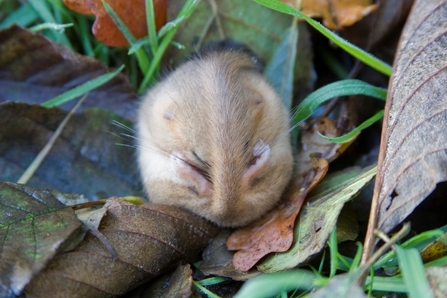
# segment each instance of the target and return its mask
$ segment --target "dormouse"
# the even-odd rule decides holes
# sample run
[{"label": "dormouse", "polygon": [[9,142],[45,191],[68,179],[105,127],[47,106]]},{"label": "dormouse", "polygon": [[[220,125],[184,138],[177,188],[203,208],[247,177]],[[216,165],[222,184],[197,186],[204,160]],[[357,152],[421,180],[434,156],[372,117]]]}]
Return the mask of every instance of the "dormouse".
[{"label": "dormouse", "polygon": [[289,136],[289,115],[280,98],[262,75],[262,64],[248,49],[229,41],[221,41],[208,45],[158,83],[145,95],[138,112],[137,134],[138,144],[138,160],[144,187],[151,202],[180,206],[196,213],[221,226],[228,227],[243,226],[259,218],[276,205],[291,178],[293,165],[292,149]]}]

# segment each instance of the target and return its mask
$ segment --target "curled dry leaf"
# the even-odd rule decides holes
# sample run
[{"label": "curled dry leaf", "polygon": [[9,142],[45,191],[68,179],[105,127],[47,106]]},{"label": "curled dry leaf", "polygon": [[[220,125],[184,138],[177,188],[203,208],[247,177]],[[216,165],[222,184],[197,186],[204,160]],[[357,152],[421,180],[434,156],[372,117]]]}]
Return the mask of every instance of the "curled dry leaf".
[{"label": "curled dry leaf", "polygon": [[[65,5],[72,10],[82,14],[93,14],[97,17],[92,28],[93,33],[96,39],[109,46],[113,46],[117,47],[130,45],[124,36],[107,13],[103,5],[101,0],[64,0]],[[135,38],[139,39],[147,35],[146,9],[145,4],[145,0],[135,0],[131,1],[125,0],[107,0],[107,2],[131,31]],[[154,6],[154,13],[156,21],[157,30],[166,23],[167,13],[167,0],[153,0]]]},{"label": "curled dry leaf", "polygon": [[81,223],[70,208],[62,204],[47,190],[39,190],[23,185],[5,182],[0,182],[0,297],[12,297],[20,294],[25,286],[35,275],[39,273],[61,248],[63,243],[81,227]]},{"label": "curled dry leaf", "polygon": [[111,256],[107,248],[97,239],[89,233],[75,250],[57,255],[38,276],[31,281],[25,289],[26,294],[33,296],[105,297],[124,294],[131,289],[150,280],[156,276],[176,266],[179,261],[192,261],[208,242],[219,230],[215,225],[196,215],[182,209],[164,205],[148,204],[137,206],[118,200],[112,199],[107,202],[107,214],[101,222],[99,229],[118,254],[116,260]]},{"label": "curled dry leaf", "polygon": [[312,159],[313,168],[301,178],[294,182],[299,184],[293,186],[293,191],[282,204],[269,213],[260,220],[246,227],[236,231],[228,238],[227,243],[228,250],[239,250],[234,254],[233,261],[234,267],[239,270],[246,271],[252,267],[264,256],[272,252],[282,252],[288,250],[292,244],[295,221],[307,194],[326,174],[328,167],[328,162],[323,159]]},{"label": "curled dry leaf", "polygon": [[[357,22],[367,15],[376,10],[377,6],[376,4],[372,4],[372,0],[321,0],[317,1],[313,0],[302,0],[300,10],[305,14],[310,17],[322,18],[325,26],[332,30],[339,30],[345,27],[350,26]],[[291,0],[280,0],[294,6],[296,6],[297,1]]]},{"label": "curled dry leaf", "polygon": [[387,233],[405,219],[435,188],[437,183],[447,180],[447,102],[445,98],[447,82],[447,53],[446,49],[447,39],[447,1],[430,0],[428,1],[416,1],[402,34],[395,62],[393,75],[389,88],[382,133],[378,172],[374,191],[373,202],[363,258],[364,263],[373,245],[373,231],[377,228]]}]

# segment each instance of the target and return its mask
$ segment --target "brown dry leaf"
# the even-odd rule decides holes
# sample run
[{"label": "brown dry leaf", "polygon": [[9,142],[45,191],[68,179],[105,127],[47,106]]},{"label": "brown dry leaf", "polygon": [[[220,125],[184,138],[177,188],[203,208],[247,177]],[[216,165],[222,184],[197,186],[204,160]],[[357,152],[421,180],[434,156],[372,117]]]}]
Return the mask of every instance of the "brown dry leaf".
[{"label": "brown dry leaf", "polygon": [[309,191],[316,186],[326,173],[328,168],[328,162],[323,159],[316,159],[312,159],[313,168],[302,177],[295,182],[299,184],[293,186],[293,193],[287,196],[289,199],[269,213],[260,220],[246,227],[236,231],[229,237],[226,244],[229,250],[239,250],[234,254],[233,263],[235,268],[242,271],[247,271],[252,267],[263,257],[269,253],[286,251],[292,245],[295,220],[300,210],[306,196]]},{"label": "brown dry leaf", "polygon": [[39,190],[23,185],[5,182],[0,182],[0,297],[13,297],[20,294],[28,282],[41,271],[72,235],[82,226],[71,208],[61,204],[48,190]]},{"label": "brown dry leaf", "polygon": [[[96,39],[109,46],[120,47],[129,45],[129,43],[108,14],[100,0],[64,0],[65,5],[72,10],[82,14],[93,14],[97,17],[92,28],[93,33]],[[145,4],[145,0],[135,0],[131,1],[125,0],[107,0],[108,3],[130,30],[136,39],[142,38],[147,35],[146,11]],[[157,30],[166,23],[167,13],[167,0],[153,0],[154,4],[154,11]]]},{"label": "brown dry leaf", "polygon": [[402,34],[387,98],[382,134],[377,176],[375,186],[367,237],[365,241],[364,263],[373,245],[373,231],[377,228],[387,233],[405,219],[436,187],[436,183],[447,180],[447,103],[445,96],[447,92],[447,12],[447,1],[429,0],[431,1],[416,1]]},{"label": "brown dry leaf", "polygon": [[168,274],[163,275],[152,281],[148,284],[142,286],[135,290],[131,292],[126,294],[126,298],[143,298],[147,297],[166,298],[189,298],[192,294],[193,278],[192,276],[193,272],[191,269],[189,263],[184,265],[179,265],[175,271]]},{"label": "brown dry leaf", "polygon": [[[322,18],[325,26],[332,30],[339,30],[345,27],[350,26],[357,22],[367,15],[376,10],[377,6],[376,4],[372,4],[372,0],[302,0],[300,10],[309,17]],[[294,0],[280,0],[296,7],[298,1]]]},{"label": "brown dry leaf", "polygon": [[219,230],[215,225],[196,215],[182,209],[164,205],[148,204],[137,206],[119,200],[111,199],[107,203],[108,210],[100,225],[99,230],[118,253],[118,258],[113,259],[106,247],[96,238],[88,233],[84,241],[75,250],[57,255],[39,275],[30,282],[25,289],[25,293],[30,296],[51,297],[59,296],[72,297],[106,297],[124,294],[131,289],[150,280],[156,276],[176,266],[179,261],[185,262],[193,261],[208,242]]},{"label": "brown dry leaf", "polygon": [[[0,31],[0,102],[11,101],[21,101],[33,104],[42,103],[75,87],[108,72],[107,67],[94,59],[77,54],[64,46],[53,42],[41,35],[15,25]],[[119,74],[108,83],[92,91],[81,107],[89,106],[100,107],[114,111],[121,116],[131,120],[135,119],[135,102],[139,99],[135,91],[124,74]],[[72,101],[59,106],[66,110],[71,110],[76,102]]]}]

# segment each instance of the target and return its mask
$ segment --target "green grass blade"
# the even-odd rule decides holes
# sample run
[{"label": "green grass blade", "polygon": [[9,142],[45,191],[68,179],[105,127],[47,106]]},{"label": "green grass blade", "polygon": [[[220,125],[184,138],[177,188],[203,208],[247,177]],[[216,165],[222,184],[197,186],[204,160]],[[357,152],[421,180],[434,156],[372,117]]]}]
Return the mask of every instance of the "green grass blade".
[{"label": "green grass blade", "polygon": [[[103,0],[101,1],[106,11],[112,19],[113,21],[122,33],[131,46],[135,44],[137,41],[127,26],[109,4]],[[147,72],[150,64],[149,59],[145,52],[143,48],[139,48],[135,53],[136,56],[139,63],[140,68],[143,73]]]},{"label": "green grass blade", "polygon": [[395,249],[398,259],[399,265],[403,278],[404,282],[406,286],[409,297],[423,297],[428,298],[433,297],[433,295],[427,280],[424,267],[418,251],[414,248],[406,249],[403,248],[398,245],[395,245]]},{"label": "green grass blade", "polygon": [[392,72],[392,67],[388,64],[361,49],[338,36],[316,21],[308,17],[299,11],[295,9],[287,4],[276,0],[252,0],[262,5],[277,11],[287,14],[299,17],[305,20],[313,27],[347,52],[359,60],[382,73],[388,76],[390,76]]},{"label": "green grass blade", "polygon": [[369,275],[366,280],[366,284],[370,284],[372,281],[372,289],[376,291],[395,292],[403,293],[407,291],[404,281],[402,278],[390,277],[386,277],[374,276],[372,279]]},{"label": "green grass blade", "polygon": [[37,20],[39,16],[38,15],[36,11],[32,8],[30,4],[29,5],[28,3],[21,6],[13,11],[7,15],[5,19],[4,18],[2,22],[0,22],[0,28],[4,28],[8,27],[14,23],[15,23],[21,26],[26,27],[28,26]]},{"label": "green grass blade", "polygon": [[145,1],[146,5],[146,16],[147,20],[148,32],[152,54],[153,56],[157,52],[158,46],[157,35],[156,28],[155,13],[153,2],[153,0],[147,0]]},{"label": "green grass blade", "polygon": [[[172,40],[176,32],[177,32],[178,26],[171,29],[162,40],[159,45],[158,49],[153,58],[147,72],[145,72],[145,76],[142,82],[139,87],[138,92],[141,93],[143,92],[148,84],[153,78],[155,72],[167,47],[168,47]],[[185,19],[191,15],[197,5],[198,0],[187,0],[187,1],[178,14],[177,19],[180,18]]]},{"label": "green grass blade", "polygon": [[221,297],[217,295],[206,288],[197,282],[195,281],[193,281],[194,286],[200,291],[206,295],[210,298],[219,298]]},{"label": "green grass blade", "polygon": [[344,80],[329,84],[309,94],[298,107],[293,117],[293,122],[295,126],[312,115],[321,104],[331,99],[336,97],[356,94],[365,95],[384,100],[386,100],[387,90],[382,88],[376,87],[359,80]]},{"label": "green grass blade", "polygon": [[195,282],[203,286],[209,286],[218,284],[223,282],[228,281],[228,279],[223,277],[211,277]]},{"label": "green grass blade", "polygon": [[358,242],[356,243],[358,247],[356,254],[353,259],[350,267],[349,272],[353,272],[354,270],[358,268],[360,263],[363,250],[363,246],[362,243]]},{"label": "green grass blade", "polygon": [[331,278],[334,277],[338,268],[338,250],[337,235],[336,228],[334,228],[331,233],[329,237],[329,241],[328,242],[330,250],[330,273],[329,277]]},{"label": "green grass blade", "polygon": [[109,81],[124,69],[124,65],[119,68],[113,72],[104,74],[81,85],[71,89],[43,103],[42,102],[42,106],[49,108],[51,107],[60,105],[82,95],[104,84]]},{"label": "green grass blade", "polygon": [[325,136],[318,132],[319,135],[324,139],[331,142],[336,143],[343,143],[348,142],[351,140],[358,134],[363,130],[369,127],[373,124],[378,121],[382,118],[384,114],[384,110],[381,110],[373,116],[354,129],[348,133],[342,136],[336,137],[329,137]]},{"label": "green grass blade", "polygon": [[237,298],[243,298],[247,297],[254,298],[273,297],[279,294],[283,291],[291,291],[295,289],[299,289],[308,290],[315,287],[316,284],[322,284],[320,278],[315,274],[309,271],[300,269],[293,270],[261,275],[251,279],[246,282],[234,297]]}]

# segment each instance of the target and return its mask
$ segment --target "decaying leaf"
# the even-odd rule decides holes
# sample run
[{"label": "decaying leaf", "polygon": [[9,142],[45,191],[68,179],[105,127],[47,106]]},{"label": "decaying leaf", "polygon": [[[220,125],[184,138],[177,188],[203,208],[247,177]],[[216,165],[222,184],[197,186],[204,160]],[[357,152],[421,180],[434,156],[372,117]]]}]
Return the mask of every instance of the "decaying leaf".
[{"label": "decaying leaf", "polygon": [[[59,44],[53,42],[41,35],[14,25],[7,29],[0,31],[0,102],[11,101],[23,101],[31,104],[44,102],[48,100],[107,72],[107,66],[89,57],[82,56]],[[138,97],[135,91],[124,74],[119,74],[108,83],[90,92],[88,97],[81,107],[89,106],[98,107],[114,111],[121,116],[131,120],[135,119],[135,103]],[[59,106],[66,110],[71,110],[75,104],[75,100]]]},{"label": "decaying leaf", "polygon": [[152,281],[151,283],[146,286],[140,287],[134,291],[126,294],[126,298],[142,298],[146,297],[169,298],[173,297],[177,298],[188,298],[192,296],[192,282],[193,280],[192,275],[192,271],[189,264],[179,265],[175,271],[161,276]]},{"label": "decaying leaf", "polygon": [[[101,0],[64,0],[65,5],[72,10],[82,14],[93,14],[97,17],[92,28],[93,33],[96,39],[109,46],[121,47],[130,45],[124,36],[107,13],[103,5]],[[123,0],[108,0],[106,1],[123,21],[132,33],[134,37],[138,39],[147,35],[146,9],[145,4],[145,0],[135,0],[131,1]],[[157,30],[166,23],[167,4],[167,0],[153,0],[154,6],[154,13],[156,21]]]},{"label": "decaying leaf", "polygon": [[239,270],[246,271],[252,267],[262,258],[270,252],[282,252],[288,250],[292,244],[295,221],[307,194],[326,174],[328,167],[327,161],[323,159],[313,159],[313,168],[301,179],[299,179],[299,184],[293,186],[293,193],[287,196],[289,199],[269,213],[260,220],[246,227],[236,231],[228,238],[227,243],[228,250],[239,250],[234,254],[233,261],[234,267]]},{"label": "decaying leaf", "polygon": [[[118,142],[123,144],[132,145],[129,140],[123,140],[115,135],[123,131],[111,122],[115,120],[130,125],[128,121],[110,112],[98,109],[87,109],[81,114],[75,114],[68,123],[49,154],[30,181],[28,185],[39,188],[57,189],[67,193],[82,193],[90,199],[106,198],[112,195],[122,196],[141,193],[136,165],[132,157],[134,151],[130,148],[115,144]],[[47,109],[37,105],[30,106],[22,103],[2,103],[0,107],[0,166],[0,180],[16,181],[44,146],[67,113],[57,108]]]},{"label": "decaying leaf", "polygon": [[180,260],[185,262],[193,261],[208,242],[219,230],[215,225],[196,215],[182,209],[164,205],[148,204],[137,206],[118,200],[112,199],[107,202],[107,214],[101,222],[99,230],[114,248],[118,254],[116,260],[112,257],[106,247],[96,238],[88,233],[85,239],[75,250],[57,255],[37,277],[32,280],[25,289],[25,294],[33,296],[106,297],[123,294],[135,287],[176,266]]},{"label": "decaying leaf", "polygon": [[[309,258],[322,250],[325,246],[330,233],[336,225],[339,214],[345,203],[351,199],[366,185],[372,180],[376,172],[376,167],[371,168],[352,168],[336,173],[327,176],[310,194],[298,217],[294,234],[292,247],[286,252],[272,255],[256,267],[263,272],[275,272],[293,268],[309,259]],[[344,236],[337,233],[337,238]]]},{"label": "decaying leaf", "polygon": [[447,255],[447,233],[446,233],[431,243],[421,251],[421,257],[424,263],[427,262],[440,258]]},{"label": "decaying leaf", "polygon": [[203,261],[199,268],[201,272],[207,276],[209,275],[213,275],[229,277],[234,280],[241,281],[248,280],[260,274],[260,272],[256,270],[246,271],[241,271],[236,269],[233,264],[233,253],[228,250],[226,246],[226,242],[231,233],[231,230],[222,230],[211,242],[203,252],[202,257]]},{"label": "decaying leaf", "polygon": [[339,30],[345,27],[350,26],[357,22],[367,15],[376,10],[377,6],[376,4],[372,4],[372,0],[317,0],[319,1],[311,0],[304,0],[300,2],[292,0],[280,0],[295,7],[297,3],[301,3],[300,10],[309,17],[322,18],[325,26],[332,30]]},{"label": "decaying leaf", "polygon": [[20,294],[28,282],[45,267],[61,247],[64,242],[80,228],[81,223],[70,208],[62,204],[46,190],[38,190],[27,186],[5,182],[0,182],[0,273],[0,297],[7,297]]},{"label": "decaying leaf", "polygon": [[[447,102],[445,98],[447,82],[447,55],[446,46],[447,24],[446,19],[447,1],[416,1],[402,34],[389,89],[384,119],[378,170],[374,193],[366,247],[371,247],[373,230],[377,228],[387,233],[407,217],[419,203],[431,193],[439,182],[447,180]],[[365,249],[364,260],[367,253]]]}]

